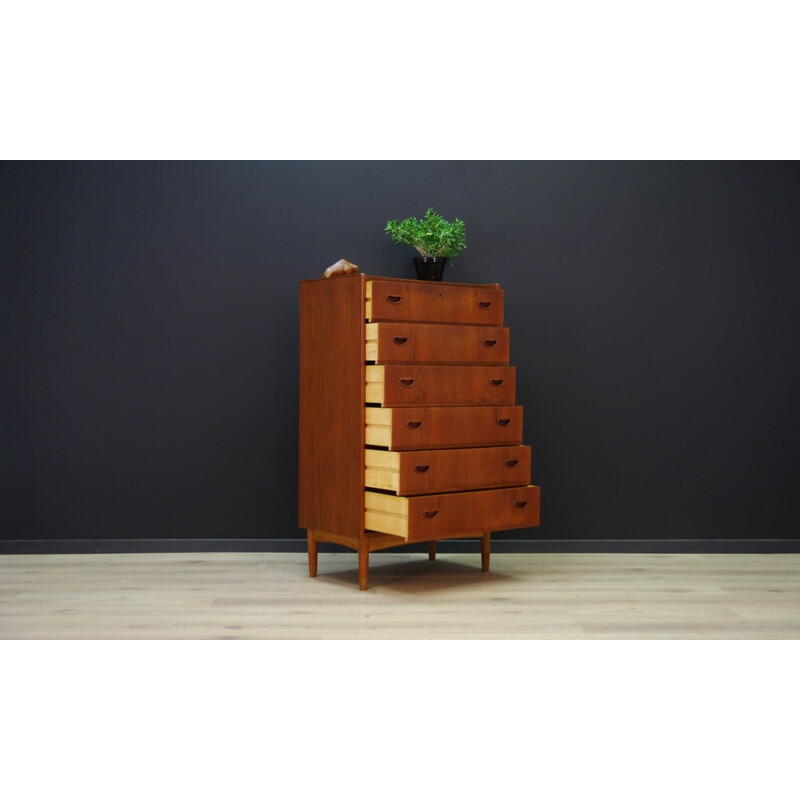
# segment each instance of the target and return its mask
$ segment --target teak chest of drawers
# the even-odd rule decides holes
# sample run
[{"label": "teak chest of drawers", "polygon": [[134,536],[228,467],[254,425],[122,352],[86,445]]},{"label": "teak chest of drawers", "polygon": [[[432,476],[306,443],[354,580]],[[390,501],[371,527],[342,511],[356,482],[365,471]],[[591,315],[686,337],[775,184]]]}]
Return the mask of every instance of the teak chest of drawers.
[{"label": "teak chest of drawers", "polygon": [[358,551],[359,588],[366,589],[369,552],[412,542],[429,542],[429,558],[435,558],[437,539],[481,537],[482,569],[488,570],[491,532],[539,525],[540,487],[530,485],[531,450],[522,444],[522,408],[515,404],[515,368],[509,365],[509,331],[503,327],[503,293],[499,286],[399,280],[355,274],[336,278],[302,281],[300,294],[299,526],[307,530],[310,575],[317,575],[317,542],[334,542]]}]

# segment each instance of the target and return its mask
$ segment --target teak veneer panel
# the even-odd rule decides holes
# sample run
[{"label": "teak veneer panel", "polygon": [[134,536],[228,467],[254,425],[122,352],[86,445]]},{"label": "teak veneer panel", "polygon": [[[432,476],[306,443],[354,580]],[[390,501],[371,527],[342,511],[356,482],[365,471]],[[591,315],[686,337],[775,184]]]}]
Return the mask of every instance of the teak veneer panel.
[{"label": "teak veneer panel", "polygon": [[462,406],[458,407],[428,407],[388,408],[368,407],[365,411],[366,428],[365,439],[367,445],[402,450],[435,449],[517,444],[522,442],[523,406]]},{"label": "teak veneer panel", "polygon": [[363,536],[364,414],[364,275],[357,274],[333,279],[306,281],[300,283],[299,402],[299,527],[325,531],[356,538]]},{"label": "teak veneer panel", "polygon": [[530,482],[531,470],[531,448],[527,446],[509,446],[438,450],[406,451],[394,451],[367,449],[365,456],[365,482],[368,488],[393,491],[400,495],[414,495],[526,485]]},{"label": "teak veneer panel", "polygon": [[398,281],[379,279],[369,279],[366,285],[366,316],[369,321],[408,321],[428,323],[450,323],[501,326],[503,321],[503,294],[498,285],[477,285],[422,281]]},{"label": "teak veneer panel", "polygon": [[392,407],[430,405],[440,406],[487,405],[510,405],[514,403],[515,393],[515,368],[510,366],[456,366],[391,364],[387,365],[367,365],[365,370],[366,380],[366,402]]},{"label": "teak veneer panel", "polygon": [[397,363],[489,364],[506,365],[509,359],[509,332],[507,328],[469,325],[434,325],[418,323],[389,323],[383,322],[366,324],[366,360],[380,364]]},{"label": "teak veneer panel", "polygon": [[539,525],[540,494],[538,485],[512,488],[406,497],[370,491],[365,492],[365,523],[370,530],[387,533],[401,537],[407,541],[427,541],[462,532],[507,530]]}]

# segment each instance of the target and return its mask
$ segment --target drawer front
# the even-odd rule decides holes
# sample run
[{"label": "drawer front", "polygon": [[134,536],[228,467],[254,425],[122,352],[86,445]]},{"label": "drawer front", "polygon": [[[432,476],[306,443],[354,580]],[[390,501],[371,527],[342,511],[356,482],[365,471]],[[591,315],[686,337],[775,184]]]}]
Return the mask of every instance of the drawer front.
[{"label": "drawer front", "polygon": [[378,403],[385,406],[509,405],[514,403],[515,393],[515,368],[508,366],[487,367],[481,366],[439,366],[397,365],[375,366],[367,365],[366,370],[366,388],[365,397],[367,403]]},{"label": "drawer front", "polygon": [[369,321],[405,321],[466,324],[501,326],[503,319],[503,292],[499,288],[476,285],[455,285],[442,282],[372,280],[366,282],[366,316]]},{"label": "drawer front", "polygon": [[436,325],[416,323],[371,323],[366,325],[366,360],[381,364],[394,363],[504,364],[509,364],[509,332],[507,328],[466,325]]},{"label": "drawer front", "polygon": [[511,446],[507,447],[487,447],[471,449],[454,449],[398,452],[367,449],[365,456],[366,467],[365,482],[367,487],[393,491],[400,495],[414,495],[528,485],[531,475],[531,449],[527,446]]},{"label": "drawer front", "polygon": [[385,447],[395,450],[409,450],[443,448],[460,448],[512,444],[520,444],[522,440],[523,406],[481,406],[475,407],[421,407],[399,408],[365,408],[365,441],[367,445]]},{"label": "drawer front", "polygon": [[538,526],[540,513],[540,493],[538,485],[513,488],[405,497],[365,491],[365,525],[367,529],[399,536],[407,541],[425,541],[461,533],[474,533]]}]

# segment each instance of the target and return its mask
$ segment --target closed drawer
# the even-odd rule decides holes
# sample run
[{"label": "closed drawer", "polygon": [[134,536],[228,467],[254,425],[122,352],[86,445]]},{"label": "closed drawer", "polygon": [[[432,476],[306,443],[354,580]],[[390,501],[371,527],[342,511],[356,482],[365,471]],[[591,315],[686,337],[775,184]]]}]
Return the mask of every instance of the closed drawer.
[{"label": "closed drawer", "polygon": [[365,366],[366,384],[365,399],[367,403],[378,403],[384,406],[455,405],[512,405],[515,397],[515,368],[508,366],[487,367],[481,366],[445,366],[409,365]]},{"label": "closed drawer", "polygon": [[509,333],[507,328],[466,325],[438,325],[415,323],[368,323],[366,327],[365,360],[381,364],[394,363],[506,364],[509,360]]},{"label": "closed drawer", "polygon": [[475,533],[535,526],[539,524],[539,503],[540,491],[538,485],[513,488],[405,497],[369,491],[365,491],[365,527],[369,530],[392,534],[408,541],[424,541],[461,533]]},{"label": "closed drawer", "polygon": [[486,286],[420,281],[369,280],[366,284],[366,317],[368,321],[404,321],[469,324],[500,326],[503,320],[503,292],[495,285]]},{"label": "closed drawer", "polygon": [[527,446],[510,446],[461,449],[410,451],[403,452],[367,449],[365,455],[365,485],[370,488],[394,491],[400,495],[430,494],[511,486],[528,485],[531,475],[531,449]]},{"label": "closed drawer", "polygon": [[366,407],[365,412],[365,444],[372,446],[384,447],[394,450],[408,450],[442,448],[459,448],[522,443],[523,406],[477,406],[473,407],[431,407],[385,408]]}]

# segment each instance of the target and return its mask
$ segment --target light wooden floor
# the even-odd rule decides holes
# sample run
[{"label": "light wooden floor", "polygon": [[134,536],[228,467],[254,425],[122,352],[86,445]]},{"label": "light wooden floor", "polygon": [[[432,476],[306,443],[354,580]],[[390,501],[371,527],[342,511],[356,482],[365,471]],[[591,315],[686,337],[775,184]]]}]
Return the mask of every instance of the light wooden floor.
[{"label": "light wooden floor", "polygon": [[243,553],[188,554],[0,555],[0,639],[472,639],[800,639],[800,554],[780,555],[546,554],[493,554],[490,573],[480,572],[480,554],[440,554],[434,563],[421,553],[373,553],[370,560],[370,588],[358,591],[356,555],[349,553],[320,553],[318,578],[308,578],[305,554]]}]

